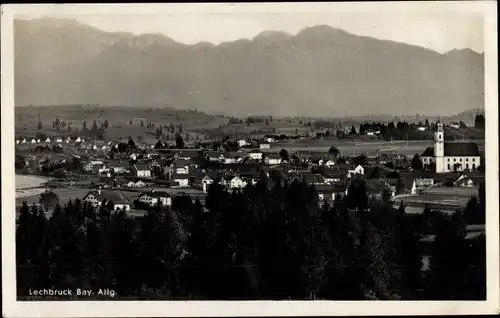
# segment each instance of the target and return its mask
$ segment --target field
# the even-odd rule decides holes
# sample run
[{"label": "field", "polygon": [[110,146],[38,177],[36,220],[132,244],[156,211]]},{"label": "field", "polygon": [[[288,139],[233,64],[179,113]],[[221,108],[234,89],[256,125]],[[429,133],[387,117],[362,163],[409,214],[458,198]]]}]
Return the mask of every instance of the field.
[{"label": "field", "polygon": [[36,196],[45,190],[42,188],[38,188],[30,189],[33,187],[37,187],[48,181],[48,179],[43,177],[24,175],[16,175],[15,185],[16,187],[16,198],[28,197],[32,196]]},{"label": "field", "polygon": [[[69,187],[67,188],[57,188],[52,191],[58,195],[61,204],[66,204],[70,200],[81,199],[92,189],[88,188]],[[46,189],[36,189],[40,191],[31,192],[24,196],[16,196],[16,204],[21,205],[25,200],[28,204],[39,203],[39,194],[44,192]],[[185,193],[190,195],[194,197],[202,197],[203,195],[202,190],[190,189],[154,188],[158,191],[164,191],[173,195],[181,193]],[[136,190],[122,189],[122,191],[126,198],[132,203],[138,196],[141,192],[150,190],[152,189],[140,189]]]},{"label": "field", "polygon": [[[393,141],[392,143],[387,141],[369,141],[347,140],[301,140],[286,142],[275,143],[271,145],[271,149],[264,149],[263,152],[270,152],[274,153],[279,151],[284,148],[290,153],[297,151],[311,151],[326,152],[331,146],[335,146],[344,155],[357,155],[361,154],[370,155],[375,155],[383,153],[398,153],[408,156],[412,156],[417,153],[421,153],[428,147],[433,145],[433,141]],[[484,141],[473,141],[479,144],[480,151],[484,151]]]},{"label": "field", "polygon": [[[146,124],[151,123],[157,125],[183,125],[183,137],[187,132],[194,140],[197,129],[212,129],[227,123],[228,119],[224,117],[209,115],[195,111],[185,111],[169,108],[158,108],[150,109],[146,108],[109,106],[101,108],[85,106],[57,106],[35,107],[15,107],[15,135],[31,137],[38,133],[42,133],[48,136],[59,135],[73,135],[77,129],[80,133],[83,129],[83,122],[86,121],[86,126],[89,130],[95,120],[99,125],[107,120],[109,125],[105,135],[105,139],[119,139],[130,136],[134,138],[141,136],[143,142],[156,143],[156,128],[148,128]],[[52,123],[56,118],[73,123],[72,132],[66,127],[59,130],[53,127]],[[38,131],[38,115],[42,124],[42,129]],[[200,134],[200,138],[205,137]]]}]

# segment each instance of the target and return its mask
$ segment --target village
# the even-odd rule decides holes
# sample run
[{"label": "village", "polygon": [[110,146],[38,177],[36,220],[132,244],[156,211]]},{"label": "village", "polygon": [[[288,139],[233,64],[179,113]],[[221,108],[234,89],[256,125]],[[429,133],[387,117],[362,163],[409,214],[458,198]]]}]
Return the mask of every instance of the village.
[{"label": "village", "polygon": [[[56,200],[43,203],[46,210],[50,211],[56,202],[64,204],[69,200],[79,198],[98,206],[103,202],[113,202],[114,207],[138,215],[148,206],[159,204],[170,206],[175,196],[186,195],[203,203],[210,185],[216,182],[230,190],[244,189],[248,185],[255,185],[264,175],[270,188],[277,182],[292,182],[296,180],[315,186],[320,204],[329,203],[347,194],[351,179],[362,178],[367,181],[367,191],[371,198],[378,198],[388,194],[396,207],[404,202],[408,213],[421,213],[425,207],[446,211],[451,213],[462,210],[471,196],[476,196],[480,185],[484,180],[480,165],[480,155],[476,143],[446,143],[446,153],[454,146],[453,158],[448,158],[448,165],[444,167],[439,157],[434,157],[434,151],[431,146],[410,158],[403,154],[395,152],[364,155],[362,150],[356,155],[345,155],[334,146],[327,151],[288,151],[286,145],[280,144],[279,136],[267,135],[255,140],[242,139],[199,143],[190,148],[177,149],[175,145],[168,146],[160,141],[153,145],[125,139],[110,141],[101,141],[76,137],[52,136],[43,140],[25,137],[16,139],[16,158],[20,158],[18,173],[48,175],[50,180],[43,185],[47,192],[59,193]],[[441,147],[445,135],[440,125],[435,133],[436,148]],[[33,203],[42,204],[39,196],[18,198]]]}]

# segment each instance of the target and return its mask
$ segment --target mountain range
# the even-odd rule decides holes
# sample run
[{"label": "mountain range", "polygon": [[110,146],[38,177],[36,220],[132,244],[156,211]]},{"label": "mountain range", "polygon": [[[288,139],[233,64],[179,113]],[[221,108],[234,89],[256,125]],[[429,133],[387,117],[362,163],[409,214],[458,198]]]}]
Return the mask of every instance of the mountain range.
[{"label": "mountain range", "polygon": [[320,116],[335,117],[382,113],[396,115],[422,113],[427,115],[456,113],[475,108],[484,108],[484,54],[469,49],[453,50],[443,54],[423,47],[351,34],[343,30],[323,25],[306,28],[294,35],[279,31],[264,31],[251,39],[243,39],[216,45],[206,42],[189,45],[178,42],[160,33],[138,35],[122,32],[106,32],[74,20],[47,18],[30,20],[14,20],[15,106],[87,104],[157,107],[172,107],[238,115],[261,114],[280,116]]}]

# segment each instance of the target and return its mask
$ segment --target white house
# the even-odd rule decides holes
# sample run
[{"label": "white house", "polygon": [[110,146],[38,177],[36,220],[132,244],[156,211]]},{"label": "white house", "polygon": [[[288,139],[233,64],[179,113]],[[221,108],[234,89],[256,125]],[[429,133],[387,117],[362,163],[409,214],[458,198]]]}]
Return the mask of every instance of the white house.
[{"label": "white house", "polygon": [[245,181],[239,177],[237,176],[235,176],[229,180],[229,187],[232,189],[239,188],[243,188],[247,185]]},{"label": "white house", "polygon": [[51,141],[51,140],[48,136],[45,141],[46,143],[50,143]]},{"label": "white house", "polygon": [[34,137],[31,141],[32,144],[36,144],[37,142],[37,141]]},{"label": "white house", "polygon": [[244,139],[239,139],[237,142],[240,148],[241,147],[248,145],[248,142]]},{"label": "white house", "polygon": [[157,191],[153,190],[151,191],[142,193],[138,198],[139,202],[146,204],[150,206],[153,206],[159,203],[164,206],[171,206],[172,204],[172,197],[167,192],[163,191]]},{"label": "white house", "polygon": [[265,164],[272,165],[278,165],[282,163],[282,159],[281,156],[274,154],[268,154],[270,155],[266,155],[264,159]]},{"label": "white house", "polygon": [[364,175],[364,168],[360,165],[359,165],[355,167],[356,168],[352,170],[348,170],[348,177],[352,177],[356,174],[359,174]]},{"label": "white house", "polygon": [[203,192],[207,193],[209,185],[213,184],[214,180],[210,177],[208,176],[204,176],[202,180]]},{"label": "white house", "polygon": [[457,122],[451,122],[449,125],[449,127],[456,129],[459,129],[460,128],[460,124]]},{"label": "white house", "polygon": [[434,179],[432,178],[414,178],[410,191],[411,194],[418,194],[418,192],[430,186],[434,185]]},{"label": "white house", "polygon": [[140,180],[136,182],[132,181],[131,180],[128,184],[127,182],[127,187],[132,188],[145,188],[147,186],[146,183]]},{"label": "white house", "polygon": [[419,126],[417,129],[418,131],[422,131],[422,132],[427,130],[427,127],[423,126]]},{"label": "white house", "polygon": [[325,162],[324,163],[325,166],[329,168],[333,167],[335,165],[335,161],[332,159],[330,159]]},{"label": "white house", "polygon": [[455,186],[468,187],[473,187],[475,186],[475,182],[470,177],[465,174],[462,174],[454,183]]},{"label": "white house", "polygon": [[261,143],[259,146],[260,149],[270,149],[271,147],[270,143]]},{"label": "white house", "polygon": [[174,174],[171,179],[179,184],[179,187],[185,188],[189,186],[189,176],[186,174]]},{"label": "white house", "polygon": [[276,141],[275,138],[271,137],[267,137],[266,139],[265,137],[265,141],[268,143],[272,143]]},{"label": "white house", "polygon": [[480,155],[478,146],[476,143],[444,142],[444,136],[443,125],[439,122],[437,125],[437,130],[434,134],[435,140],[435,147],[428,147],[420,156],[425,167],[433,163],[436,165],[436,173],[441,173],[457,171],[472,170],[476,170],[480,164]]},{"label": "white house", "polygon": [[77,143],[83,142],[82,141],[80,137],[76,137],[78,138],[74,141]]},{"label": "white house", "polygon": [[257,160],[262,160],[263,154],[263,152],[259,150],[253,150],[249,152],[248,151],[248,156],[250,159]]},{"label": "white house", "polygon": [[20,142],[20,140],[16,140],[16,144],[19,144]]},{"label": "white house", "polygon": [[124,195],[120,191],[104,190],[99,190],[95,191],[91,191],[86,194],[82,200],[89,203],[96,208],[102,205],[104,201],[113,203],[113,210],[119,210],[130,211],[130,204]]},{"label": "white house", "polygon": [[367,130],[366,135],[370,136],[374,136],[375,134],[376,133],[372,131],[368,131]]},{"label": "white house", "polygon": [[133,174],[137,177],[142,177],[147,178],[151,177],[151,168],[148,164],[144,163],[137,163],[137,164],[132,166],[131,170]]},{"label": "white house", "polygon": [[38,143],[42,142],[41,141],[38,137],[37,142]]}]

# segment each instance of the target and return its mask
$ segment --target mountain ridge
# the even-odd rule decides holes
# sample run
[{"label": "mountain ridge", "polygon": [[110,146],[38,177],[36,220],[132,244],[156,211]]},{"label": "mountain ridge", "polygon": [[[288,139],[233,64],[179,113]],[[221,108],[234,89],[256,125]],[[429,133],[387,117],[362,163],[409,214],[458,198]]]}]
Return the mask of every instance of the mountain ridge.
[{"label": "mountain ridge", "polygon": [[190,45],[178,42],[161,33],[136,35],[124,32],[106,32],[76,21],[46,19],[41,20],[15,20],[15,105],[60,104],[112,104],[137,105],[168,104],[183,108],[197,108],[204,111],[222,111],[230,109],[229,113],[259,113],[265,111],[273,115],[305,115],[309,113],[328,116],[343,110],[349,115],[359,115],[365,113],[400,111],[405,103],[409,113],[416,113],[412,108],[433,111],[440,105],[448,105],[452,114],[472,108],[484,108],[484,55],[469,49],[441,53],[422,47],[350,34],[344,30],[322,25],[306,28],[293,35],[280,31],[264,31],[251,38],[215,44],[206,41]]}]

